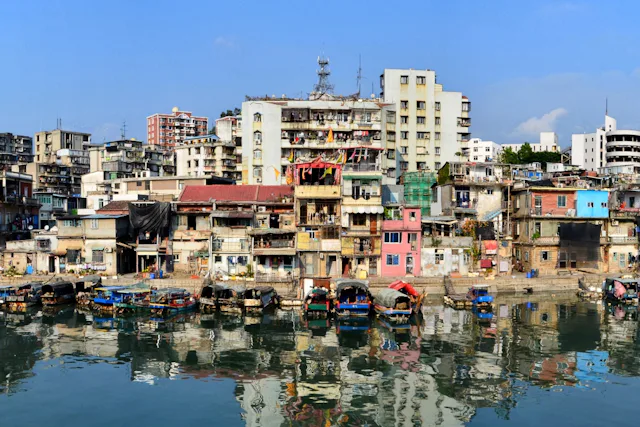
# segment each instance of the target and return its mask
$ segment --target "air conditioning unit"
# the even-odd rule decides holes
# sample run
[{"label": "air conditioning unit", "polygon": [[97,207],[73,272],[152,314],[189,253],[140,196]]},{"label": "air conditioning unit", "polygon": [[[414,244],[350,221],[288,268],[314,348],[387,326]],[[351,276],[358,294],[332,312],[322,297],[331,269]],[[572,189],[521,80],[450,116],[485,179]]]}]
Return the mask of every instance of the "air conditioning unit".
[{"label": "air conditioning unit", "polygon": [[258,208],[258,212],[266,212],[266,207],[264,206],[259,206]]},{"label": "air conditioning unit", "polygon": [[262,178],[256,178],[256,182],[258,183],[262,183]]},{"label": "air conditioning unit", "polygon": [[105,248],[105,253],[111,253],[113,252],[113,248],[107,247],[109,248]]},{"label": "air conditioning unit", "polygon": [[611,225],[614,226],[614,227],[619,225],[619,222],[615,220],[611,222]]}]

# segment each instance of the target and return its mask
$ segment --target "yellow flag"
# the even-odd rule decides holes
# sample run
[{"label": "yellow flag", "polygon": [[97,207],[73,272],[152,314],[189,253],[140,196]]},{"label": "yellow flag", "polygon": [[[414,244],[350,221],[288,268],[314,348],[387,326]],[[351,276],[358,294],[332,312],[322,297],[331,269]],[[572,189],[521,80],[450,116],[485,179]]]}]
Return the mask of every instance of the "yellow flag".
[{"label": "yellow flag", "polygon": [[293,162],[294,158],[294,150],[292,149],[288,158],[289,163],[290,162]]},{"label": "yellow flag", "polygon": [[321,177],[321,179],[328,175],[332,174],[332,167],[328,167],[330,168],[325,169],[325,171]]},{"label": "yellow flag", "polygon": [[276,179],[280,179],[279,178],[281,174],[281,171],[279,171],[275,166],[273,167],[274,169]]},{"label": "yellow flag", "polygon": [[333,131],[334,130],[330,129],[328,134],[327,141],[328,142],[334,142],[334,138]]}]

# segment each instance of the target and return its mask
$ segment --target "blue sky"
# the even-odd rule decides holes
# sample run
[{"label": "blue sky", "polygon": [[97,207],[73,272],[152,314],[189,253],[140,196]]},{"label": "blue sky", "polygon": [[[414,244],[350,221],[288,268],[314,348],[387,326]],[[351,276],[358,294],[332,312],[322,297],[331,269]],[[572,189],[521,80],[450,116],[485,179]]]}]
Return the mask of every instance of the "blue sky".
[{"label": "blue sky", "polygon": [[362,55],[363,89],[379,92],[378,77],[384,68],[433,68],[446,90],[462,91],[472,101],[473,136],[503,142],[537,141],[539,130],[557,130],[562,147],[570,144],[570,133],[590,131],[603,123],[605,97],[609,99],[609,113],[618,119],[619,127],[640,129],[637,105],[640,94],[640,34],[637,29],[640,1],[457,1],[335,1],[309,2],[261,1],[227,2],[193,0],[186,2],[155,0],[118,1],[26,0],[0,4],[3,26],[0,41],[3,65],[0,69],[0,130],[31,135],[38,130],[54,128],[59,115],[66,129],[92,132],[94,142],[118,138],[123,120],[127,120],[127,136],[145,140],[145,117],[156,112],[169,112],[173,106],[216,119],[221,111],[241,105],[245,95],[306,95],[315,83],[316,56],[323,51],[331,58],[332,80],[339,94],[355,93],[358,55]]}]

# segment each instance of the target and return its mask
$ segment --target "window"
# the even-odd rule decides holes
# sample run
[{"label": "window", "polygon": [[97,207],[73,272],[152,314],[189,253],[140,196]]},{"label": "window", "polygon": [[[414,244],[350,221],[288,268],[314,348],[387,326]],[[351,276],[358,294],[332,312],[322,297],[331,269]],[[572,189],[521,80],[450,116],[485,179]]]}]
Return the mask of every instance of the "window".
[{"label": "window", "polygon": [[196,167],[196,169],[199,165],[199,160],[194,160],[194,167]]},{"label": "window", "polygon": [[403,84],[408,84],[409,77],[410,76],[404,75],[400,77],[400,83]]},{"label": "window", "polygon": [[587,202],[587,206],[588,208],[592,208],[594,207],[594,203],[592,202]]},{"label": "window", "polygon": [[399,255],[391,254],[387,254],[386,260],[386,264],[389,265],[399,265]]},{"label": "window", "polygon": [[440,140],[440,136],[441,136],[440,132],[435,132],[435,140]]},{"label": "window", "polygon": [[524,253],[524,261],[527,262],[529,261],[529,253],[530,252],[526,251]]},{"label": "window", "polygon": [[417,124],[425,124],[426,122],[426,117],[424,116],[417,116]]},{"label": "window", "polygon": [[255,122],[261,122],[261,115],[260,113],[256,113],[253,115],[254,121]]},{"label": "window", "polygon": [[418,85],[422,85],[426,84],[426,77],[424,76],[417,76],[416,79],[416,84]]},{"label": "window", "polygon": [[426,132],[417,132],[417,138],[418,140],[422,140],[426,139]]},{"label": "window", "polygon": [[255,131],[254,134],[254,141],[256,144],[260,144],[262,141],[262,133],[259,131]]},{"label": "window", "polygon": [[474,147],[473,151],[476,152],[478,152],[478,147]]},{"label": "window", "polygon": [[173,253],[175,254],[172,255],[172,259],[174,264],[179,263],[180,263],[180,254]]},{"label": "window", "polygon": [[[191,161],[187,161],[187,168],[191,168]],[[141,186],[141,182],[139,181],[137,182],[138,186]]]},{"label": "window", "polygon": [[490,150],[491,152],[490,147],[485,147],[485,152],[490,152]]},{"label": "window", "polygon": [[441,168],[441,162],[435,162],[435,169],[438,170]]},{"label": "window", "polygon": [[401,103],[401,109],[407,109],[408,107],[408,101],[404,100],[402,100]]},{"label": "window", "polygon": [[489,195],[493,195],[494,191],[493,189],[487,189],[487,194]]},{"label": "window", "polygon": [[401,116],[401,124],[407,124],[408,122],[408,116]]},{"label": "window", "polygon": [[55,197],[53,199],[53,207],[56,208],[63,208],[64,202],[63,198]]},{"label": "window", "polygon": [[100,209],[104,207],[104,199],[99,199],[98,202],[98,208]]},{"label": "window", "polygon": [[367,221],[366,214],[354,214],[352,215],[353,221],[352,219],[353,226],[365,226],[367,225]]},{"label": "window", "polygon": [[478,156],[474,156],[473,159],[475,161],[479,160],[478,159]]},{"label": "window", "polygon": [[607,208],[607,202],[602,202],[601,205],[602,208]]},{"label": "window", "polygon": [[[410,221],[416,221],[417,215],[415,214],[417,213],[412,211],[412,212],[409,213],[409,217]],[[415,233],[411,233],[409,234],[410,238],[412,234],[415,235]],[[411,238],[409,239],[411,242]]]},{"label": "window", "polygon": [[401,139],[406,140],[408,139],[408,131],[401,131]]},{"label": "window", "polygon": [[384,242],[387,243],[401,243],[401,234],[398,232],[387,232],[385,233],[384,234]]},{"label": "window", "polygon": [[435,125],[440,125],[441,123],[441,118],[439,117],[435,117]]},{"label": "window", "polygon": [[91,221],[90,225],[91,229],[99,229],[99,220],[97,219],[91,219]]},{"label": "window", "polygon": [[254,159],[262,159],[262,151],[258,149],[254,150]]},{"label": "window", "polygon": [[567,203],[566,199],[566,195],[561,195],[557,196],[557,207],[562,207],[562,208],[566,207],[566,203]]},{"label": "window", "polygon": [[541,251],[541,261],[548,261],[550,260],[550,256],[549,251]]},{"label": "window", "polygon": [[435,147],[435,153],[436,155],[440,155],[440,147]]},{"label": "window", "polygon": [[408,169],[408,162],[403,161],[401,162],[400,163],[400,167],[402,171],[407,171]]},{"label": "window", "polygon": [[462,105],[462,111],[468,112],[469,110],[470,112],[470,103],[468,102],[463,102]]},{"label": "window", "polygon": [[444,251],[438,250],[436,250],[435,255],[435,263],[438,264],[444,263]]},{"label": "window", "polygon": [[102,250],[92,250],[92,262],[104,263],[104,251]]},{"label": "window", "polygon": [[424,101],[417,101],[417,108],[418,110],[422,110],[426,109],[426,102]]},{"label": "window", "polygon": [[440,111],[441,107],[441,103],[439,102],[435,102],[435,109],[436,111]]},{"label": "window", "polygon": [[262,176],[262,168],[254,168],[253,173],[254,177],[259,178],[263,177]]}]

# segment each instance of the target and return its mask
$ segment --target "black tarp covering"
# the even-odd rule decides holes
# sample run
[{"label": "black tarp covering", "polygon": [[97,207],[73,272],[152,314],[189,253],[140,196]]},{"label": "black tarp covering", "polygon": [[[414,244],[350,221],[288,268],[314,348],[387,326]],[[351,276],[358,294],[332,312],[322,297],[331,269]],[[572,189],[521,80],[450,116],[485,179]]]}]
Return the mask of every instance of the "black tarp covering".
[{"label": "black tarp covering", "polygon": [[169,219],[171,208],[170,202],[157,202],[153,204],[139,206],[129,203],[129,217],[132,228],[137,232],[147,233],[145,232],[155,233],[160,232],[167,228],[169,224]]},{"label": "black tarp covering", "polygon": [[476,228],[476,236],[482,240],[496,240],[495,232],[493,224],[488,224],[490,225],[478,225]]},{"label": "black tarp covering", "polygon": [[601,225],[589,223],[561,223],[559,233],[560,253],[565,252],[569,263],[575,263],[575,265],[569,265],[569,267],[576,268],[584,267],[589,268],[597,268],[600,255],[600,245]]}]

